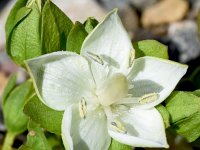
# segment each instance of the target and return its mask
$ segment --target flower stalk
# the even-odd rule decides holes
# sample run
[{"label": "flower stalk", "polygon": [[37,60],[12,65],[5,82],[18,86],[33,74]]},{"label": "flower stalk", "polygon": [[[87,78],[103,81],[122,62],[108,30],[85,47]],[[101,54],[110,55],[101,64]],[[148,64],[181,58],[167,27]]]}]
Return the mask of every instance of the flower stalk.
[{"label": "flower stalk", "polygon": [[5,136],[3,147],[2,150],[12,150],[12,146],[14,142],[15,136],[16,135],[10,132],[7,132],[6,134],[6,138]]}]

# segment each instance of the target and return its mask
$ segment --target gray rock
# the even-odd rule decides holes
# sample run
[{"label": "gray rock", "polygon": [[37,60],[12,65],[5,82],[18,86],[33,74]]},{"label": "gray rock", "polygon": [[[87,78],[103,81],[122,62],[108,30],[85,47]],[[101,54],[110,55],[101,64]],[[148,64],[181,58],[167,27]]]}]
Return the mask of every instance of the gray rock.
[{"label": "gray rock", "polygon": [[142,10],[156,3],[157,2],[159,1],[157,0],[129,0],[134,6],[140,10]]},{"label": "gray rock", "polygon": [[197,58],[200,54],[200,43],[198,35],[198,31],[197,24],[193,21],[186,20],[188,21],[184,21],[171,24],[168,31],[168,35],[171,39],[177,46],[180,53],[180,61],[184,63],[190,60]]},{"label": "gray rock", "polygon": [[128,32],[130,36],[130,38],[132,38],[136,35],[134,35],[138,28],[139,24],[139,20],[137,14],[134,9],[133,9],[128,5],[124,5],[124,6],[119,8],[119,16],[121,19],[124,26]]},{"label": "gray rock", "polygon": [[139,19],[137,14],[135,10],[129,5],[130,1],[131,0],[113,0],[115,1],[107,0],[99,0],[98,3],[99,1],[106,10],[107,8],[107,11],[112,10],[110,9],[118,8],[118,13],[121,19],[124,26],[128,32],[130,36],[130,38],[132,38],[134,37],[134,33],[137,29],[139,25]]},{"label": "gray rock", "polygon": [[110,9],[122,7],[125,5],[127,5],[130,0],[96,0],[107,9]]},{"label": "gray rock", "polygon": [[118,8],[124,5],[130,4],[134,5],[137,9],[142,10],[147,7],[156,3],[159,0],[96,0],[98,1],[108,9],[111,9],[116,7]]}]

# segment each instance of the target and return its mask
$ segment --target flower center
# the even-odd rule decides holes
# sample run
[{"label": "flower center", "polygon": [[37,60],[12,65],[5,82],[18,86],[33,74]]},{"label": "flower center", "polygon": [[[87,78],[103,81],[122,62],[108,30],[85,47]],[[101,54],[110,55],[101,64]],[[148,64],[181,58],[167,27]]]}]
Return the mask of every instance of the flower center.
[{"label": "flower center", "polygon": [[108,106],[119,100],[124,97],[128,94],[128,83],[127,79],[123,74],[119,73],[118,73],[116,74],[115,74],[111,77],[106,80],[102,85],[97,92],[98,99],[101,105],[106,106]]}]

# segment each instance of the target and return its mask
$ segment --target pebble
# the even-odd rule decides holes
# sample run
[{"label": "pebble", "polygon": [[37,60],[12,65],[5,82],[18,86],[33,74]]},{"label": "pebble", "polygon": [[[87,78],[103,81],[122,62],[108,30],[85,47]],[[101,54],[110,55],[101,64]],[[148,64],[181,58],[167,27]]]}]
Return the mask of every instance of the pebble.
[{"label": "pebble", "polygon": [[128,5],[128,2],[131,0],[96,0],[97,2],[108,10],[115,8],[119,8],[125,6],[123,5]]},{"label": "pebble", "polygon": [[189,6],[187,2],[183,0],[163,0],[158,3],[152,6],[148,7],[144,10],[142,14],[142,18],[141,21],[144,27],[156,26],[166,24],[180,20],[185,16],[188,11],[188,8]]},{"label": "pebble", "polygon": [[171,24],[169,27],[168,33],[168,37],[176,44],[180,53],[179,60],[184,63],[196,58],[200,55],[200,41],[198,35],[198,28],[196,22],[190,20],[186,20],[186,21],[179,22]]},{"label": "pebble", "polygon": [[124,5],[124,6],[119,8],[119,13],[118,11],[119,17],[120,17],[123,24],[129,35],[131,39],[135,36],[135,32],[137,31],[139,24],[139,19],[137,15],[137,14],[134,9],[133,9],[128,5]]},{"label": "pebble", "polygon": [[126,5],[130,5],[130,4],[134,6],[134,8],[139,9],[137,10],[142,10],[147,7],[156,3],[159,0],[97,0],[99,3],[108,9],[116,8],[120,8],[122,6]]},{"label": "pebble", "polygon": [[112,1],[108,0],[97,0],[102,7],[107,11],[109,11],[115,8],[118,8],[118,14],[121,19],[122,22],[124,26],[129,34],[130,38],[133,38],[134,34],[134,33],[137,29],[139,25],[139,19],[136,11],[132,8],[128,2],[131,0],[116,0]]},{"label": "pebble", "polygon": [[4,72],[0,71],[0,98],[2,96],[3,92],[8,80],[8,78]]},{"label": "pebble", "polygon": [[143,10],[148,7],[153,5],[157,2],[159,1],[157,0],[129,0],[132,5],[135,5],[133,6],[139,10]]}]

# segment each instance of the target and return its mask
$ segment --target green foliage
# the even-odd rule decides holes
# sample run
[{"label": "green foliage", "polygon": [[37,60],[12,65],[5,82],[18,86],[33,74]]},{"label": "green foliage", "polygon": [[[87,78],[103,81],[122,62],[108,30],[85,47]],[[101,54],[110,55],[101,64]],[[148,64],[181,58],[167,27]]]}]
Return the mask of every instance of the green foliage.
[{"label": "green foliage", "polygon": [[26,145],[21,145],[19,149],[17,150],[34,150],[32,148]]},{"label": "green foliage", "polygon": [[199,97],[200,97],[200,89],[196,90],[193,92],[191,93],[193,94]]},{"label": "green foliage", "polygon": [[66,49],[69,51],[73,51],[79,54],[81,49],[82,44],[87,35],[88,35],[85,29],[84,24],[83,26],[80,22],[76,22],[69,34],[67,42]]},{"label": "green foliage", "polygon": [[131,150],[134,149],[130,146],[122,144],[117,141],[113,139],[112,138],[111,146],[110,144],[109,150]]},{"label": "green foliage", "polygon": [[7,33],[7,52],[16,64],[22,65],[24,60],[35,57],[41,55],[40,32],[40,25],[39,27],[40,21],[40,11],[37,4],[33,3],[29,8],[25,6],[15,11],[15,16],[11,15],[11,16],[14,20],[13,22],[9,21],[11,19],[9,18],[8,18],[6,31]]},{"label": "green foliage", "polygon": [[43,8],[42,13],[42,26],[41,30],[42,34],[42,46],[43,54],[66,49],[66,44],[68,35],[73,25],[72,21],[54,4],[49,0],[47,0]]},{"label": "green foliage", "polygon": [[28,126],[28,130],[29,132],[27,137],[27,141],[26,145],[24,145],[18,150],[25,150],[27,148],[31,150],[51,150],[50,146],[49,145],[45,136],[44,131],[39,125],[32,121],[29,121]]},{"label": "green foliage", "polygon": [[36,95],[35,95],[28,101],[24,108],[24,113],[28,116],[35,122],[37,123],[42,127],[50,132],[54,133],[58,135],[62,134],[61,133],[61,124],[62,120],[63,112],[59,111],[56,111],[48,107],[42,103]]},{"label": "green foliage", "polygon": [[197,67],[191,75],[189,79],[191,80],[197,89],[199,89],[200,87],[200,66],[198,67]]},{"label": "green foliage", "polygon": [[85,29],[88,34],[96,27],[99,22],[94,18],[93,17],[89,17],[84,23]]},{"label": "green foliage", "polygon": [[155,40],[142,40],[144,41],[135,42],[134,41],[133,46],[136,52],[136,58],[142,57],[145,56],[150,56],[166,59],[168,59],[168,55],[167,46],[164,45]]},{"label": "green foliage", "polygon": [[[17,135],[25,131],[27,127],[27,122],[28,118],[27,117],[23,112],[23,108],[26,102],[32,93],[33,89],[32,82],[28,81],[26,81],[26,82],[13,89],[13,90],[9,92],[9,94],[5,94],[3,95],[7,95],[5,101],[4,99],[3,107],[3,111],[4,121],[8,131],[9,132],[13,134]],[[10,81],[11,84],[6,87],[13,87],[14,80],[16,80],[15,77],[12,77]],[[8,89],[10,88],[6,88],[5,93],[8,93]]]},{"label": "green foliage", "polygon": [[[9,15],[7,20],[6,23],[5,27],[6,31],[6,40],[8,43],[8,39],[12,31],[16,24],[17,23],[18,23],[15,18],[17,14],[18,10],[20,10],[20,8],[22,8],[26,6],[27,0],[17,0]],[[20,21],[19,19],[18,21]]]},{"label": "green foliage", "polygon": [[59,136],[48,132],[45,134],[48,142],[51,148],[51,149],[56,150],[65,150],[62,140],[61,136]]},{"label": "green foliage", "polygon": [[158,110],[162,117],[165,125],[165,128],[168,128],[170,125],[170,116],[168,111],[164,106],[160,104],[161,105],[156,106],[157,111]]},{"label": "green foliage", "polygon": [[2,98],[3,104],[4,105],[8,97],[11,92],[16,86],[16,81],[17,77],[14,73],[9,79],[9,80],[4,90]]},{"label": "green foliage", "polygon": [[[98,21],[93,18],[88,18],[82,25],[79,21],[73,25],[72,21],[54,4],[49,0],[36,1],[32,0],[27,3],[28,0],[17,0],[15,5],[11,11],[7,20],[6,25],[7,52],[14,62],[20,65],[24,65],[24,60],[39,56],[44,54],[62,50],[66,50],[80,53],[82,44],[89,33],[98,25]],[[45,135],[44,130],[54,133],[60,137],[61,133],[61,124],[63,115],[63,111],[56,111],[43,104],[36,95],[33,95],[33,87],[32,82],[28,81],[16,87],[16,77],[14,74],[10,79],[6,87],[2,98],[3,100],[3,112],[5,123],[9,134],[14,136],[21,133],[27,129],[28,116],[31,120],[28,125],[29,132],[26,145],[21,146],[19,150],[48,150],[53,149],[54,146],[60,146],[62,150],[62,145],[55,136],[51,136],[47,139]],[[167,129],[170,125],[173,130],[187,138],[189,142],[196,140],[200,135],[200,90],[192,92],[174,92],[166,99],[166,108],[162,105],[157,106],[156,108],[162,116]],[[133,46],[136,51],[136,58],[147,56],[151,56],[166,59],[168,59],[167,47],[155,40],[145,40],[133,43]],[[131,150],[132,147],[122,144],[114,140],[112,140],[109,150]],[[200,86],[200,68],[197,69],[189,79],[199,88]]]},{"label": "green foliage", "polygon": [[90,17],[83,23],[85,24],[81,24],[81,23],[77,21],[70,32],[68,37],[67,42],[66,48],[68,51],[72,51],[78,53],[79,55],[81,48],[82,44],[85,39],[90,32],[95,28],[98,23],[98,21],[94,18]]},{"label": "green foliage", "polygon": [[196,96],[191,93],[187,92],[174,92],[167,98],[166,103],[166,108],[168,111],[170,115],[172,128],[179,134],[183,135],[189,142],[192,142],[197,139],[200,135],[200,125],[199,127],[200,121],[200,98]]},{"label": "green foliage", "polygon": [[44,5],[41,4],[41,2],[32,0],[28,4],[26,0],[18,1],[15,5],[10,14],[7,20],[6,26],[7,44],[7,53],[13,60],[16,64],[23,65],[24,60],[32,58],[48,53],[56,51],[65,50],[66,48],[66,44],[68,35],[73,25],[72,21],[54,4],[49,0],[45,1]]}]

